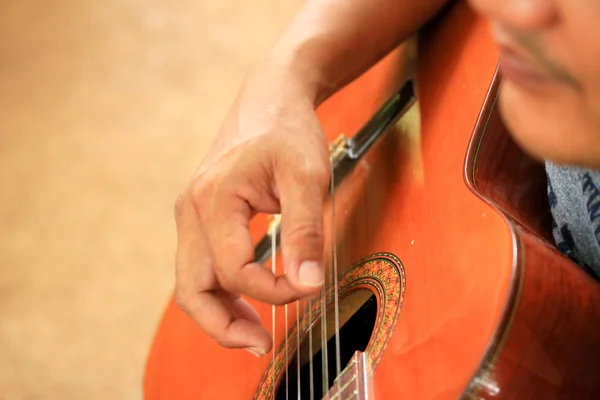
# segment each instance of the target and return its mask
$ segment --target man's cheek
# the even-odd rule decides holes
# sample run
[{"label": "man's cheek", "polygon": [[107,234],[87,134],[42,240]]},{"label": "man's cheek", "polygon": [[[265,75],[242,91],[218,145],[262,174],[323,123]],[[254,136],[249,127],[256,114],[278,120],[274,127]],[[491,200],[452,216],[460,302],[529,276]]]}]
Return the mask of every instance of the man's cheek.
[{"label": "man's cheek", "polygon": [[[553,127],[556,122],[549,110],[547,105],[535,100],[528,96],[524,96],[520,91],[510,84],[505,84],[500,94],[500,111],[504,122],[509,132],[517,144],[527,153],[531,156],[541,161],[548,158],[555,159],[563,159],[564,155],[559,148],[560,142]],[[555,114],[560,118],[561,113]]]},{"label": "man's cheek", "polygon": [[600,147],[600,84],[593,96],[586,100],[588,112],[593,123],[598,136],[598,144]]}]

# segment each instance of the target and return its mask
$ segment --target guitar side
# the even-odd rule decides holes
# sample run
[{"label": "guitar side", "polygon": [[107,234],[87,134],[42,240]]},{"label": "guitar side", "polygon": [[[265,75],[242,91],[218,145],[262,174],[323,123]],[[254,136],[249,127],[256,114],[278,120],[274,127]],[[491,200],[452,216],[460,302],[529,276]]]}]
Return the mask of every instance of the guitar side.
[{"label": "guitar side", "polygon": [[493,81],[469,147],[465,168],[466,182],[473,192],[502,212],[511,226],[515,240],[515,268],[517,272],[510,301],[511,307],[505,314],[495,340],[490,343],[489,351],[468,391],[469,397],[480,399],[497,398],[591,399],[600,397],[600,380],[596,372],[600,367],[600,294],[600,285],[552,245],[550,208],[547,200],[546,178],[543,164],[530,158],[520,150],[510,136],[501,120],[496,100],[502,79],[497,75]]}]

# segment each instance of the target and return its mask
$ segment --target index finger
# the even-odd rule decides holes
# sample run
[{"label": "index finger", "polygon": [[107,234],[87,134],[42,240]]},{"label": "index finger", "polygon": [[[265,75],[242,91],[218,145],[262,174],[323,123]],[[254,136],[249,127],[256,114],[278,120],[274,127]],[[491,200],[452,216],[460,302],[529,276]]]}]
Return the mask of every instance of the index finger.
[{"label": "index finger", "polygon": [[272,346],[272,340],[269,334],[261,325],[259,316],[251,306],[238,295],[226,293],[221,290],[211,265],[211,259],[205,236],[201,229],[198,217],[190,201],[180,199],[177,206],[176,219],[177,223],[178,245],[176,261],[176,286],[175,297],[178,304],[195,323],[206,333],[224,347],[239,348],[246,348],[257,354],[265,354]]},{"label": "index finger", "polygon": [[249,223],[253,210],[247,201],[233,192],[222,191],[221,196],[213,204],[210,211],[202,216],[202,224],[205,228],[215,270],[221,284],[225,289],[246,295],[262,302],[279,305],[287,304],[306,295],[289,284],[286,274],[277,276],[269,269],[259,264],[254,261],[254,249],[249,230]]}]

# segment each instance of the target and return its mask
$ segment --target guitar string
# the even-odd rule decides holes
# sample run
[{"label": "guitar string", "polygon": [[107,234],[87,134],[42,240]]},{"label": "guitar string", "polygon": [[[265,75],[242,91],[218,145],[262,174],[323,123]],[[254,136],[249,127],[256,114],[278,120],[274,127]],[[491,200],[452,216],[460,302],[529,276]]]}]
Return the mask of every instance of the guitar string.
[{"label": "guitar string", "polygon": [[299,301],[298,299],[296,302],[296,344],[297,376],[297,399],[301,400],[301,384],[300,363],[300,320],[299,316],[300,312]]},{"label": "guitar string", "polygon": [[[285,388],[286,400],[289,400],[289,367],[288,352],[289,354],[288,345],[288,304],[284,304],[284,313],[285,323],[284,321],[285,336],[284,340],[285,346]],[[284,275],[287,271],[284,263]]]},{"label": "guitar string", "polygon": [[[339,376],[339,336],[339,313],[337,310],[338,306],[337,285],[337,266],[335,226],[335,208],[334,193],[335,181],[333,160],[330,157],[330,196],[331,200],[332,232],[332,264],[329,269],[329,284],[334,283],[333,293],[335,298],[334,311],[335,312],[334,319],[335,328],[334,332],[335,338],[336,366],[336,376]],[[321,344],[324,374],[323,375],[323,396],[329,391],[329,370],[328,339],[327,308],[327,293],[325,289],[326,285],[323,290],[322,313],[322,337]]]},{"label": "guitar string", "polygon": [[[297,334],[296,339],[297,376],[297,398],[301,400],[301,386],[300,363],[300,302],[296,300],[296,330]],[[288,335],[289,335],[288,320],[288,306],[286,303],[285,308],[285,329],[286,333],[285,338],[285,351],[286,373],[286,399],[289,399],[289,365],[288,356],[289,352],[288,347],[289,340]],[[276,233],[274,229],[271,234],[272,240],[271,239],[272,269],[273,273],[276,274]],[[275,338],[275,305],[272,306],[273,336],[273,343]],[[273,353],[273,364],[274,366],[275,351]],[[275,396],[275,387],[274,389],[274,398]],[[286,272],[284,266],[284,274]],[[309,320],[309,327],[310,325],[310,318]]]},{"label": "guitar string", "polygon": [[[330,189],[331,197],[332,231],[332,264],[333,268],[330,268],[329,281],[334,283],[334,309],[336,370],[336,377],[341,376],[341,356],[339,332],[339,306],[337,252],[335,221],[335,204],[334,195],[335,181],[333,163],[331,163],[331,185]],[[327,323],[326,304],[327,298],[325,287],[322,290],[322,313],[321,338],[323,385],[323,394],[326,394],[329,388],[328,365],[327,332],[328,328]],[[297,383],[297,398],[301,399],[300,351],[299,301],[296,301],[296,333]],[[310,375],[310,399],[314,400],[314,385],[312,351],[312,331],[310,328],[312,321],[312,302],[309,300],[309,345]],[[288,356],[289,352],[288,347],[288,306],[286,303],[284,311],[285,315],[285,354],[286,376],[286,400],[289,400],[289,363]],[[275,275],[276,272],[276,234],[274,228],[271,235],[272,241],[272,270]],[[272,307],[272,330],[273,344],[275,347],[275,335],[276,313],[275,304]],[[273,366],[275,358],[275,350],[273,353]],[[287,272],[284,265],[284,274]]]},{"label": "guitar string", "polygon": [[310,400],[314,400],[314,377],[313,354],[313,348],[312,325],[312,300],[308,300],[308,317],[309,351],[309,372]]},{"label": "guitar string", "polygon": [[[288,307],[287,303],[284,307],[284,320],[285,338],[284,336],[285,366],[286,371],[285,378],[285,386],[286,400],[289,400],[289,396],[288,359]],[[274,226],[271,235],[271,244],[272,266],[272,270],[275,276],[276,274],[276,255],[277,251],[276,240],[276,231]],[[275,365],[274,361],[275,359],[275,317],[276,309],[274,304],[272,310],[273,318],[272,316],[273,330],[273,369]],[[285,266],[284,267],[284,274],[286,273]],[[275,386],[274,388],[274,399],[275,397]]]},{"label": "guitar string", "polygon": [[324,396],[328,389],[328,365],[327,342],[327,332],[326,299],[326,285],[323,286],[321,297],[321,344],[322,366],[322,385],[323,394]]},{"label": "guitar string", "polygon": [[[273,347],[272,354],[272,364],[273,372],[272,370],[273,379],[275,379],[274,373],[275,369],[275,363],[276,345],[275,338],[276,316],[276,306],[272,304],[272,337]],[[272,249],[271,254],[272,272],[275,277],[276,275],[276,230],[274,224],[271,228],[271,243]],[[276,392],[275,385],[273,385],[273,399],[275,399]]]},{"label": "guitar string", "polygon": [[336,236],[335,211],[335,180],[333,163],[331,163],[331,172],[330,170],[331,178],[331,206],[332,228],[332,254],[334,291],[334,310],[335,314],[334,318],[335,326],[335,342],[336,364],[336,378],[341,375],[341,355],[339,331],[340,330],[339,321],[339,304],[338,281],[337,249]]}]

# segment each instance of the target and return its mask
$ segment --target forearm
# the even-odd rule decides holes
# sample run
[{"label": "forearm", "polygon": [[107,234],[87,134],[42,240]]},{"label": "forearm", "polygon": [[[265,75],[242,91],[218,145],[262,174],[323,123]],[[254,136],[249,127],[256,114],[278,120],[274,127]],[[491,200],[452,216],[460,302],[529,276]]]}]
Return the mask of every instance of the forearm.
[{"label": "forearm", "polygon": [[308,0],[305,6],[287,28],[268,56],[269,62],[285,66],[293,77],[298,80],[316,105],[361,74],[414,33],[441,9],[450,0]]}]

